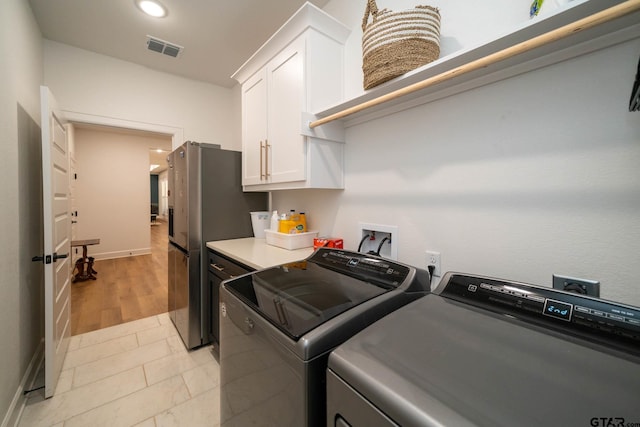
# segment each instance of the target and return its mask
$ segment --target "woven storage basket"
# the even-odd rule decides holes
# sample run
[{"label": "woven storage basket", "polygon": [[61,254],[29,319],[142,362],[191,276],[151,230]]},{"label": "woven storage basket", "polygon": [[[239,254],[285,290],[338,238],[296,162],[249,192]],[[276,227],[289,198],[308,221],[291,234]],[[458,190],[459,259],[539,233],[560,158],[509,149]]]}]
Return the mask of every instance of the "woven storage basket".
[{"label": "woven storage basket", "polygon": [[[440,51],[440,14],[438,9],[430,6],[417,6],[412,9],[396,12],[390,11],[386,9],[378,10],[375,0],[368,0],[362,24],[363,36],[362,40],[364,85],[365,90],[371,88],[428,63],[438,58]],[[374,19],[369,22],[369,15]]]}]

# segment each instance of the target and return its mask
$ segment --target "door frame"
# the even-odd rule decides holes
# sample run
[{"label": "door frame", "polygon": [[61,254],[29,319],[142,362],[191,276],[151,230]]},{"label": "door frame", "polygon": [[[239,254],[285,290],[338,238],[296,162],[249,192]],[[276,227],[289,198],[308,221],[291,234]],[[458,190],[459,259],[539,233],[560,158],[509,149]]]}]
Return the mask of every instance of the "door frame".
[{"label": "door frame", "polygon": [[80,123],[97,125],[113,127],[125,129],[154,132],[171,135],[172,139],[172,149],[176,148],[184,143],[184,132],[183,128],[129,120],[76,112],[64,110],[61,110],[65,118],[72,123]]},{"label": "door frame", "polygon": [[[89,125],[96,126],[97,130],[100,131],[99,127],[103,127],[112,129],[119,129],[125,131],[132,131],[151,132],[170,136],[172,140],[171,145],[171,150],[183,144],[184,133],[183,128],[177,127],[137,121],[119,118],[109,117],[61,109],[61,112],[67,121],[72,127],[75,125]],[[137,251],[136,254],[143,254],[147,252]]]}]

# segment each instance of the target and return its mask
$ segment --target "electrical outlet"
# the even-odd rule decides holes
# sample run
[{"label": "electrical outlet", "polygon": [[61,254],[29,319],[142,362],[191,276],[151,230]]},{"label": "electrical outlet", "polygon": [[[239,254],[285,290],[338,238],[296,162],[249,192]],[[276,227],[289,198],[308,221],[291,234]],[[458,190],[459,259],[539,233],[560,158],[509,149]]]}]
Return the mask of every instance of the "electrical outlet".
[{"label": "electrical outlet", "polygon": [[599,297],[600,293],[600,282],[598,281],[570,277],[553,274],[553,288],[595,297]]},{"label": "electrical outlet", "polygon": [[379,256],[390,259],[397,260],[398,234],[398,227],[394,226],[366,223],[359,223],[358,241],[359,247],[357,250],[362,253],[366,253],[379,254]]},{"label": "electrical outlet", "polygon": [[426,251],[427,264],[427,268],[430,266],[434,266],[434,270],[431,276],[441,277],[442,273],[441,272],[441,256],[440,252],[430,251]]}]

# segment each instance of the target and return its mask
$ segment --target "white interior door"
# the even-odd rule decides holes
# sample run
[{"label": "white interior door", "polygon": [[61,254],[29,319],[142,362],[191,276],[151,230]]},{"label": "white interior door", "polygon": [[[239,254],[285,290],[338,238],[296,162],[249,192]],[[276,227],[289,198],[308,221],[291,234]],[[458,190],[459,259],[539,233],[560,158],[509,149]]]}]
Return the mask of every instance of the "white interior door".
[{"label": "white interior door", "polygon": [[[77,208],[77,169],[75,155],[75,129],[72,123],[68,123],[64,126],[66,131],[69,156],[69,205],[71,220],[71,233],[70,238],[72,241],[77,239]],[[72,248],[71,266],[75,266],[75,261],[82,255],[78,252],[78,248]]]},{"label": "white interior door", "polygon": [[71,224],[69,194],[69,153],[67,136],[63,120],[52,95],[47,87],[41,86],[42,165],[43,171],[43,193],[45,298],[45,398],[53,396],[69,343],[70,331],[70,297],[71,273],[70,242]]}]

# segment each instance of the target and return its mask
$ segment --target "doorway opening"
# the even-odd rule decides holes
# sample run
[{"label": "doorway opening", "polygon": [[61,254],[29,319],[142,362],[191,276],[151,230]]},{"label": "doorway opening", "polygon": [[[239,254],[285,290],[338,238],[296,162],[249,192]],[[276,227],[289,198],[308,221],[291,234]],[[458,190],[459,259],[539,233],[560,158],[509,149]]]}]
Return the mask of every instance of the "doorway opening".
[{"label": "doorway opening", "polygon": [[[94,257],[95,280],[72,282],[71,293],[71,334],[75,335],[167,312],[167,222],[159,213],[159,203],[155,207],[151,199],[151,153],[160,150],[167,153],[171,151],[172,136],[160,133],[76,123],[74,133],[76,180],[74,184],[77,193],[74,197],[77,210],[74,239],[100,238],[100,244],[90,247],[90,256]],[[166,172],[160,168],[155,176],[159,183]]]}]

